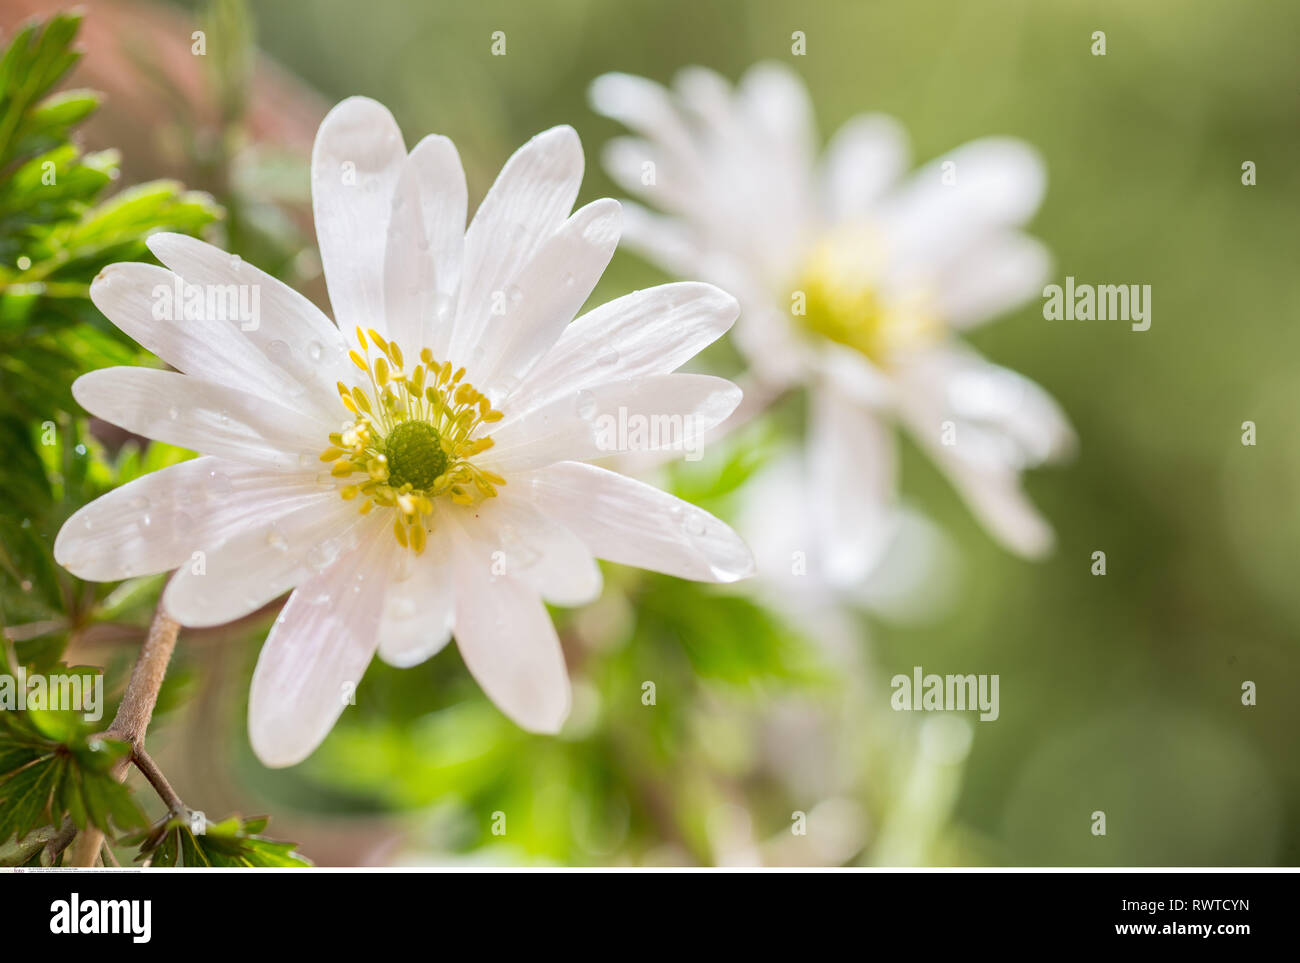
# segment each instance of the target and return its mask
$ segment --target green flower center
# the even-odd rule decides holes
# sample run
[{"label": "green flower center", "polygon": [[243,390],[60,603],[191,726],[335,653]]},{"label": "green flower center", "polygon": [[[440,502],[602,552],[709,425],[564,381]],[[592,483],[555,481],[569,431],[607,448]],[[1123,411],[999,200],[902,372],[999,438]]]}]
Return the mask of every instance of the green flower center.
[{"label": "green flower center", "polygon": [[418,490],[430,489],[437,478],[445,472],[448,466],[448,458],[442,447],[440,435],[434,427],[427,422],[410,420],[399,423],[387,436],[384,449],[389,475],[389,484],[398,489],[407,484]]}]

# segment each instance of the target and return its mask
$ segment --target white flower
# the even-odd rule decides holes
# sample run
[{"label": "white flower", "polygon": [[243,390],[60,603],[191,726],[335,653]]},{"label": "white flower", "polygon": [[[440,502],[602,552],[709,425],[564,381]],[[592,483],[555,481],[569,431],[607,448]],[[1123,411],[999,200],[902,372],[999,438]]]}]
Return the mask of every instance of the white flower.
[{"label": "white flower", "polygon": [[[571,321],[599,279],[620,237],[620,205],[604,198],[570,214],[583,172],[583,152],[574,130],[560,126],[534,137],[509,160],[466,229],[466,178],[453,143],[427,136],[408,154],[390,112],[370,99],[352,98],[333,108],[320,127],[312,159],[313,210],[335,324],[298,293],[234,256],[189,237],[158,233],[149,247],[170,270],[139,263],[112,265],[92,285],[93,302],[121,329],[178,371],[113,367],[80,377],[73,392],[84,408],[126,429],[203,454],[114,490],[69,518],[56,540],[55,557],[80,578],[109,581],[177,568],[162,597],[165,610],[184,626],[227,623],[294,589],[262,650],[252,682],[249,723],[252,746],[267,765],[290,765],[305,758],[327,734],[376,650],[391,665],[412,666],[440,650],[453,632],[466,666],[501,710],[525,729],[554,733],[569,712],[570,690],[561,646],[542,600],[569,606],[590,601],[602,590],[595,557],[702,581],[731,581],[750,574],[753,560],[743,542],[716,518],[655,488],[582,462],[602,454],[592,425],[606,409],[694,417],[706,427],[719,423],[737,406],[741,392],[724,379],[671,372],[729,329],[739,310],[733,298],[706,283],[671,284],[627,295]],[[258,305],[260,317],[231,316],[230,303]],[[166,317],[179,300],[185,316]]]},{"label": "white flower", "polygon": [[642,136],[614,139],[604,153],[608,171],[627,191],[653,201],[668,217],[626,204],[624,241],[672,273],[709,279],[739,296],[744,310],[734,336],[757,378],[771,390],[806,384],[810,390],[810,493],[827,574],[846,585],[867,577],[890,539],[896,503],[896,446],[891,421],[908,429],[1000,542],[1025,555],[1039,555],[1051,547],[1052,531],[1019,489],[1022,469],[1062,456],[1074,446],[1073,432],[1055,403],[1034,383],[979,356],[955,335],[1037,294],[1050,264],[1044,247],[1018,230],[1038,208],[1045,181],[1041,160],[1026,144],[1005,138],[975,140],[901,180],[908,163],[904,134],[895,120],[879,115],[858,116],[841,127],[818,164],[810,104],[800,79],[780,65],[762,64],[751,69],[734,90],[719,75],[696,67],[680,72],[673,92],[640,77],[604,75],[592,85],[592,105]]}]

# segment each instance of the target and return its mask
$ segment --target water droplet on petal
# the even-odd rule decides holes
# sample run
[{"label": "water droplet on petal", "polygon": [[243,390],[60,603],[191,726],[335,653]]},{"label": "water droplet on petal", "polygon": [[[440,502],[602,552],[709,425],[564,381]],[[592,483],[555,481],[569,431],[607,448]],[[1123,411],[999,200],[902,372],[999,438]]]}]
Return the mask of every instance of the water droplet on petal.
[{"label": "water droplet on petal", "polygon": [[306,558],[308,565],[316,571],[322,571],[335,561],[339,554],[337,542],[332,541],[323,541],[311,547],[308,552]]},{"label": "water droplet on petal", "polygon": [[229,493],[232,489],[232,484],[228,476],[220,472],[213,470],[208,473],[208,487],[214,494],[223,495]]},{"label": "water droplet on petal", "polygon": [[322,347],[320,343],[316,341],[311,341],[308,346],[308,355],[312,361],[319,361],[322,355]]},{"label": "water droplet on petal", "polygon": [[170,420],[175,421],[179,418],[179,409],[175,406],[171,406],[168,410],[168,416]]},{"label": "water droplet on petal", "polygon": [[283,365],[289,361],[291,356],[291,349],[287,342],[277,339],[270,342],[267,349],[267,353],[270,358],[277,363]]},{"label": "water droplet on petal", "polygon": [[705,519],[699,514],[695,512],[687,512],[682,522],[682,529],[689,535],[696,538],[704,536],[707,532],[707,525]]},{"label": "water droplet on petal", "polygon": [[605,367],[611,367],[615,365],[619,362],[620,356],[618,350],[611,350],[601,355],[597,360],[598,365]]},{"label": "water droplet on petal", "polygon": [[580,390],[576,397],[576,411],[580,418],[589,421],[593,419],[596,413],[597,407],[597,403],[594,395],[589,390]]},{"label": "water droplet on petal", "polygon": [[242,267],[242,259],[240,255],[235,254],[230,256],[229,264],[230,268],[237,271]]},{"label": "water droplet on petal", "polygon": [[269,530],[266,537],[267,545],[280,552],[286,552],[288,549],[288,543],[283,534],[274,524]]}]

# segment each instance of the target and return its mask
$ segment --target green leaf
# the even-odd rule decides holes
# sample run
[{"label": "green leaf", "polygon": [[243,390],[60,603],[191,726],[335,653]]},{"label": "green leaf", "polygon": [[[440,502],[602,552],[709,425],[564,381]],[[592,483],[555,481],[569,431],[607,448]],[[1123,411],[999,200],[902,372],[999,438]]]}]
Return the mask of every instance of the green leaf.
[{"label": "green leaf", "polygon": [[[128,789],[114,777],[113,770],[129,752],[128,744],[94,735],[79,712],[67,711],[6,709],[0,712],[0,845],[48,826],[59,826],[67,815],[79,829],[93,824],[107,833],[146,825],[145,816]],[[18,681],[11,674],[0,676],[0,683],[12,692]],[[60,666],[57,671],[83,675],[92,670]]]},{"label": "green leaf", "polygon": [[767,610],[744,596],[710,592],[693,583],[659,576],[648,577],[638,600],[638,643],[653,646],[678,643],[697,675],[745,688],[763,683],[786,685],[813,685],[826,681],[825,668],[812,645]]},{"label": "green leaf", "polygon": [[124,843],[141,846],[136,860],[153,866],[216,867],[306,867],[312,864],[294,851],[296,844],[272,840],[259,835],[269,821],[264,817],[242,820],[236,815],[214,824],[198,811],[186,811],[168,814],[147,833],[124,839]]}]

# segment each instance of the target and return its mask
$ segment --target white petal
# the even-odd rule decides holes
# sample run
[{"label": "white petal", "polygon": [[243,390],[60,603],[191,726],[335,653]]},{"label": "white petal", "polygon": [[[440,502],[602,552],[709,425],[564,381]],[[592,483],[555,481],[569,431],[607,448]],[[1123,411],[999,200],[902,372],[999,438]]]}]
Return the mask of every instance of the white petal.
[{"label": "white petal", "polygon": [[809,465],[812,525],[818,541],[818,568],[834,583],[844,586],[860,583],[872,572],[893,536],[897,516],[895,446],[891,431],[869,410],[826,383],[813,389],[809,429]]},{"label": "white petal", "polygon": [[55,559],[79,578],[96,581],[112,581],[170,570],[195,561],[194,553],[218,545],[241,531],[298,509],[318,497],[314,473],[290,473],[204,456],[153,472],[112,490],[74,513],[63,525],[54,544]]},{"label": "white petal", "polygon": [[[921,445],[942,468],[982,523],[1008,548],[1028,557],[1040,557],[1052,548],[1053,531],[1020,490],[1020,472],[1024,468],[1067,455],[1074,448],[1074,436],[1063,413],[1046,392],[1022,376],[987,362],[972,351],[952,347],[919,359],[899,372],[901,397],[899,413]],[[953,423],[955,444],[941,444],[945,421]]]},{"label": "white petal", "polygon": [[354,505],[328,492],[304,507],[276,518],[266,517],[206,550],[203,567],[189,566],[179,569],[163,593],[162,604],[170,615],[184,626],[201,627],[223,624],[253,612],[276,597],[332,565],[355,547],[361,519]]},{"label": "white petal", "polygon": [[442,563],[450,551],[448,540],[439,528],[435,528],[425,552],[418,557],[407,551],[394,554],[385,596],[385,603],[378,631],[378,655],[388,664],[403,668],[417,665],[440,651],[450,639],[454,612],[453,577],[450,567]]},{"label": "white petal", "polygon": [[481,456],[478,463],[503,475],[565,460],[587,460],[619,452],[664,450],[693,451],[704,434],[727,418],[742,400],[740,388],[725,379],[698,374],[671,374],[651,376],[579,390],[516,418],[509,419],[491,432],[495,445]]},{"label": "white petal", "polygon": [[550,617],[536,591],[521,581],[505,576],[495,577],[471,555],[463,564],[456,564],[456,642],[467,668],[491,700],[508,717],[526,730],[544,733],[559,732],[571,705],[570,687],[562,649]]},{"label": "white petal", "polygon": [[[307,394],[304,385],[258,350],[239,329],[240,321],[232,319],[240,307],[223,298],[213,300],[211,313],[205,296],[203,305],[194,305],[195,313],[183,312],[186,290],[179,275],[163,268],[143,263],[128,262],[110,265],[100,272],[89,288],[92,301],[120,330],[178,370],[264,398],[289,400],[290,405]],[[222,308],[235,308],[227,317]],[[175,303],[178,296],[183,300],[179,308]],[[313,401],[306,410],[315,410]]]},{"label": "white petal", "polygon": [[1062,409],[1044,389],[1021,374],[988,361],[973,350],[956,343],[926,353],[898,370],[899,382],[909,408],[929,408],[932,418],[953,421],[957,426],[957,442],[952,453],[970,460],[1008,466],[1018,470],[1072,456],[1077,439]]},{"label": "white petal", "polygon": [[383,105],[364,97],[350,97],[334,107],[322,122],[315,141],[312,160],[313,211],[321,257],[334,315],[342,332],[350,332],[355,325],[385,332],[386,322],[383,288],[385,250],[393,196],[406,154],[401,133],[393,117]]},{"label": "white petal", "polygon": [[516,277],[504,306],[505,314],[492,320],[496,332],[481,367],[476,367],[475,379],[483,382],[482,388],[500,387],[506,390],[519,384],[525,374],[554,344],[591,293],[618,245],[621,214],[619,202],[602,198],[574,213],[544,244],[535,257]]},{"label": "white petal", "polygon": [[1026,223],[1038,208],[1045,189],[1046,178],[1044,162],[1032,147],[1016,139],[994,137],[973,141],[931,162],[911,176],[899,190],[883,201],[878,213],[891,246],[898,248],[896,270],[911,270],[920,265],[942,265],[990,232]]},{"label": "white petal", "polygon": [[767,61],[755,65],[748,70],[737,85],[736,98],[749,123],[759,130],[770,144],[805,160],[811,151],[815,134],[812,105],[805,84],[794,70],[779,61]]},{"label": "white petal", "polygon": [[668,272],[679,275],[703,276],[701,264],[707,255],[688,225],[683,219],[655,214],[636,202],[622,201],[623,222],[622,241],[625,249],[630,249]]},{"label": "white petal", "polygon": [[585,165],[580,142],[574,129],[563,125],[536,135],[509,159],[483,201],[466,232],[463,273],[455,325],[449,358],[473,368],[474,352],[484,333],[492,328],[494,307],[505,296],[512,280],[567,218],[576,198]]},{"label": "white petal", "polygon": [[291,470],[311,466],[328,438],[329,424],[241,391],[175,372],[135,367],[114,367],[87,372],[71,387],[76,400],[92,414],[137,434],[202,453]]},{"label": "white petal", "polygon": [[262,648],[252,680],[249,705],[249,736],[256,755],[268,767],[282,767],[296,764],[309,756],[326,736],[353,695],[374,652],[384,593],[362,589],[356,576],[381,567],[383,549],[392,542],[391,535],[381,531],[373,534],[366,545],[320,574],[301,584],[288,600]]},{"label": "white petal", "polygon": [[[225,354],[234,347],[228,342],[248,340],[256,351],[254,361],[281,369],[295,385],[313,389],[309,400],[324,405],[332,416],[339,407],[334,383],[348,371],[347,352],[338,328],[313,303],[286,284],[221,249],[188,236],[162,232],[149,237],[148,247],[164,264],[191,285],[201,286],[208,291],[226,291],[233,284],[257,307],[256,321],[224,322],[220,330],[223,341],[213,346],[214,353]],[[163,358],[185,372],[212,378],[206,368],[194,371]],[[232,355],[231,361],[243,364],[244,350],[240,345],[240,355]]]},{"label": "white petal", "polygon": [[698,581],[731,582],[753,574],[754,563],[748,548],[727,525],[705,511],[649,485],[591,465],[567,462],[532,471],[520,484],[528,486],[528,496],[544,512],[575,532],[598,558]]},{"label": "white petal", "polygon": [[589,97],[593,109],[598,113],[616,120],[653,141],[663,145],[680,164],[696,156],[692,132],[685,124],[668,91],[660,85],[644,78],[622,73],[610,73],[598,77],[590,86]]},{"label": "white petal", "polygon": [[562,396],[571,396],[579,390],[615,381],[634,379],[673,371],[731,328],[740,310],[735,299],[713,286],[694,282],[661,285],[621,297],[586,313],[565,328],[552,350],[530,371],[523,384],[503,402],[507,415],[513,418]]},{"label": "white petal", "polygon": [[[710,173],[712,178],[703,178],[693,169],[674,164],[659,144],[636,137],[623,136],[609,139],[601,149],[601,162],[610,177],[621,189],[650,203],[662,210],[691,219],[705,217],[714,212],[699,209],[701,198],[708,196],[705,185],[720,172],[716,166]],[[647,178],[647,171],[653,171],[653,178]]]},{"label": "white petal", "polygon": [[393,210],[386,245],[385,272],[385,307],[390,336],[412,356],[422,347],[429,346],[439,358],[445,358],[451,336],[455,299],[459,284],[464,241],[467,194],[465,178],[458,153],[449,138],[431,135],[421,140],[404,161],[393,199]]},{"label": "white petal", "polygon": [[852,118],[840,127],[827,146],[824,164],[824,201],[828,217],[834,222],[866,218],[882,195],[901,177],[907,167],[909,155],[906,134],[901,124],[891,117],[881,114],[864,114]]},{"label": "white petal", "polygon": [[968,328],[1019,306],[1039,294],[1050,270],[1051,258],[1046,246],[1024,234],[1008,232],[986,240],[975,249],[953,263],[937,286],[939,311],[943,319],[958,329]]},{"label": "white petal", "polygon": [[460,523],[468,538],[468,550],[476,555],[480,564],[496,575],[507,575],[526,583],[552,604],[570,606],[584,605],[598,597],[602,588],[602,575],[591,553],[577,536],[562,524],[548,517],[530,502],[508,489],[503,494],[480,505],[472,517],[459,516]]}]

